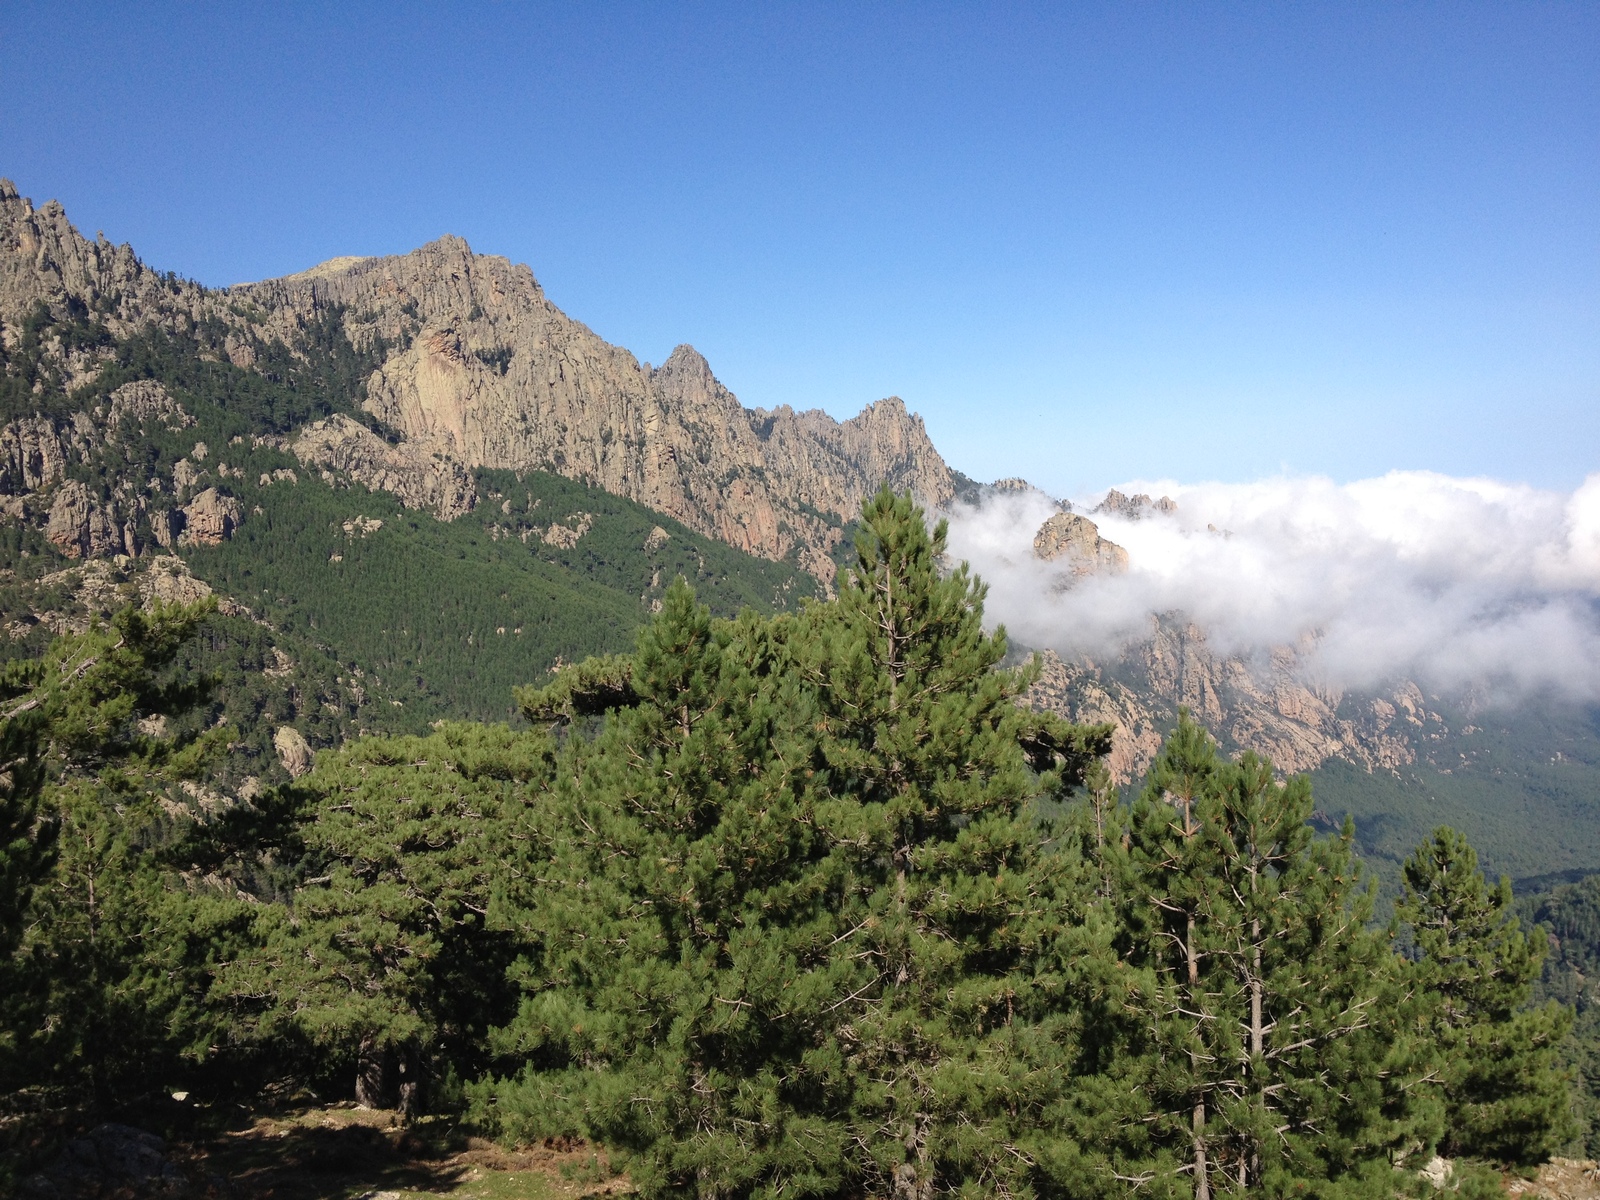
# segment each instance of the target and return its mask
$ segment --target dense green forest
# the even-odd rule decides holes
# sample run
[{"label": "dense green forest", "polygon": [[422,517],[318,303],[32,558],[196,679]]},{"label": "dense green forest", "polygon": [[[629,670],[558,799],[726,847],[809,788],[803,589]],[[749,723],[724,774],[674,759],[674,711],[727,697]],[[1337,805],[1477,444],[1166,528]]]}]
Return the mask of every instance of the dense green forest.
[{"label": "dense green forest", "polygon": [[[145,555],[164,555],[153,529],[180,499],[173,475],[181,462],[238,503],[243,521],[221,545],[174,547],[195,575],[238,604],[208,617],[179,665],[217,676],[216,699],[190,723],[228,718],[238,731],[225,779],[276,778],[273,728],[292,724],[315,746],[333,745],[360,732],[419,732],[442,718],[516,719],[512,688],[542,677],[553,664],[626,649],[673,578],[685,577],[716,614],[787,609],[817,591],[814,579],[792,566],[746,555],[631,501],[546,472],[478,471],[476,509],[450,522],[403,507],[393,495],[310,470],[288,451],[284,436],[306,421],[340,412],[382,431],[360,407],[366,380],[384,347],[357,350],[343,334],[341,310],[325,309],[291,344],[254,339],[255,369],[237,368],[221,355],[226,331],[210,323],[113,339],[86,308],[55,317],[41,305],[4,361],[4,416],[44,415],[60,422],[96,411],[120,385],[145,380],[160,382],[191,419],[176,425],[126,422],[67,465],[66,475],[102,499],[146,492],[132,522]],[[60,625],[108,615],[137,592],[136,579],[151,563],[87,564],[65,557],[31,524],[0,525],[0,619],[12,636],[0,642],[0,659],[37,657]],[[72,387],[44,347],[92,345],[111,355],[94,376]],[[553,543],[528,534],[556,524],[582,533]]]},{"label": "dense green forest", "polygon": [[1592,891],[1558,891],[1528,916],[1561,931],[1553,953],[1520,923],[1508,885],[1488,883],[1460,833],[1432,830],[1404,861],[1393,923],[1373,921],[1374,889],[1354,853],[1354,828],[1318,833],[1311,785],[1247,753],[1231,760],[1185,715],[1138,795],[1122,800],[1103,780],[1110,728],[1074,726],[1016,704],[1029,672],[1004,670],[1005,637],[982,628],[982,587],[963,569],[943,570],[944,536],[906,499],[882,493],[864,511],[856,560],[831,601],[720,619],[677,581],[626,654],[589,659],[518,693],[519,725],[462,723],[359,739],[323,753],[312,772],[216,810],[178,802],[227,750],[228,725],[183,724],[212,684],[181,665],[208,608],[133,607],[32,659],[12,659],[0,681],[0,1081],[12,1134],[59,1113],[129,1114],[148,1124],[314,1095],[439,1115],[504,1141],[592,1138],[645,1196],[1393,1196],[1432,1188],[1416,1171],[1437,1151],[1458,1159],[1455,1189],[1492,1195],[1501,1169],[1524,1169],[1584,1137],[1582,1099],[1571,1078],[1574,980],[1588,977],[1596,914]]},{"label": "dense green forest", "polygon": [[1450,728],[1459,730],[1446,747],[1428,750],[1420,762],[1396,771],[1371,771],[1334,759],[1312,774],[1320,808],[1337,821],[1347,813],[1354,818],[1362,857],[1389,882],[1398,879],[1399,866],[1414,845],[1436,825],[1446,822],[1464,831],[1481,850],[1488,867],[1530,887],[1600,869],[1600,709],[1570,705],[1534,695],[1508,705],[1470,714],[1440,704]]}]

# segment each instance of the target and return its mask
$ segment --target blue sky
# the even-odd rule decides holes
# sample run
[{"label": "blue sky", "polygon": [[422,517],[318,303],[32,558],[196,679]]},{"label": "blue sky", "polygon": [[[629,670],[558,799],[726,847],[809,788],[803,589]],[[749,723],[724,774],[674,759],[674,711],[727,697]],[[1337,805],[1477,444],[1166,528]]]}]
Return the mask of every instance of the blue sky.
[{"label": "blue sky", "polygon": [[822,407],[841,417],[888,393],[920,410],[950,463],[981,479],[1018,473],[1065,494],[1132,477],[1248,480],[1287,471],[1349,479],[1412,467],[1571,488],[1600,461],[1600,4],[478,5],[82,6],[12,2],[0,9],[0,170],[37,201],[60,198],[82,231],[132,243],[150,264],[216,285],[286,273],[338,254],[401,253],[446,231],[530,265],[555,303],[649,362],[690,341],[747,405]]}]

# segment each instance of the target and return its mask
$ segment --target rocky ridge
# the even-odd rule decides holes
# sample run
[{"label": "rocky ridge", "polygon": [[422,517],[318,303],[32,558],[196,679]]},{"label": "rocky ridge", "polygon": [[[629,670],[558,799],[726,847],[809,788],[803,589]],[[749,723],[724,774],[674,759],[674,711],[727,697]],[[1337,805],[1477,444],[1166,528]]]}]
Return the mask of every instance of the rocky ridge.
[{"label": "rocky ridge", "polygon": [[[285,278],[215,290],[149,270],[128,246],[82,238],[55,201],[36,209],[8,180],[0,183],[0,348],[16,348],[35,306],[91,318],[117,337],[148,324],[176,330],[202,323],[225,330],[220,353],[238,367],[254,367],[264,344],[291,346],[308,325],[337,311],[352,345],[382,354],[367,383],[365,407],[403,439],[383,452],[346,426],[309,432],[305,448],[317,467],[396,494],[447,519],[465,503],[459,480],[474,467],[548,470],[642,503],[737,548],[773,560],[790,559],[831,585],[834,548],[865,497],[883,483],[912,491],[925,506],[944,507],[954,495],[954,480],[918,418],[891,396],[842,423],[819,411],[745,409],[690,346],[681,346],[657,369],[603,340],[550,303],[528,267],[472,251],[465,241],[447,236],[403,256],[337,259]],[[56,336],[47,347],[70,385],[89,379],[110,351]],[[107,541],[102,531],[85,535],[92,549]]]},{"label": "rocky ridge", "polygon": [[367,409],[418,450],[465,466],[548,470],[642,503],[738,548],[776,561],[791,557],[827,583],[833,575],[831,552],[863,499],[883,483],[912,491],[927,506],[946,505],[955,493],[951,475],[917,418],[896,398],[884,399],[842,424],[819,411],[745,409],[692,347],[681,345],[663,365],[653,369],[562,313],[549,301],[528,267],[474,252],[459,238],[445,237],[404,256],[364,259],[228,290],[228,300],[267,314],[262,330],[283,339],[315,312],[341,305],[352,343],[394,347],[368,383]]},{"label": "rocky ridge", "polygon": [[[1117,725],[1109,765],[1114,779],[1123,785],[1144,775],[1182,705],[1227,745],[1257,750],[1284,772],[1307,772],[1336,757],[1372,770],[1393,770],[1416,763],[1418,745],[1445,736],[1445,723],[1414,683],[1401,682],[1382,695],[1356,697],[1306,682],[1306,657],[1315,644],[1276,648],[1261,660],[1218,654],[1211,648],[1203,630],[1177,613],[1151,617],[1149,636],[1128,646],[1113,661],[1065,660],[1049,649],[1040,654],[1040,674],[1026,702],[1076,721]],[[1043,561],[1067,560],[1070,571],[1062,587],[1091,574],[1117,574],[1129,569],[1127,550],[1102,537],[1096,524],[1081,515],[1063,512],[1050,516],[1034,536],[1034,554]],[[1136,518],[1175,515],[1178,506],[1168,498],[1128,497],[1114,490],[1092,511]]]}]

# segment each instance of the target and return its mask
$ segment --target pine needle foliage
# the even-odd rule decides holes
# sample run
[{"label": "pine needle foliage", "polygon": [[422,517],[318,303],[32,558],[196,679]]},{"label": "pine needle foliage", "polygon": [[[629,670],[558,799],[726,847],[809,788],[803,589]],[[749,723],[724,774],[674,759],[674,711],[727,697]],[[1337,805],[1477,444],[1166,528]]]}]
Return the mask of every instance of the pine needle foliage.
[{"label": "pine needle foliage", "polygon": [[1442,1152],[1518,1164],[1542,1161],[1576,1134],[1565,1075],[1558,1069],[1557,1052],[1572,1023],[1572,1010],[1552,1001],[1536,1008],[1529,1005],[1546,954],[1544,932],[1524,933],[1513,911],[1510,881],[1503,877],[1494,888],[1486,883],[1474,850],[1459,832],[1443,826],[1404,863],[1402,899],[1396,915],[1411,928],[1418,956],[1412,973],[1427,1002],[1426,1026],[1439,1055],[1446,1133]]},{"label": "pine needle foliage", "polygon": [[1304,777],[1278,783],[1269,763],[1248,752],[1232,763],[1219,759],[1209,736],[1184,712],[1130,817],[1122,926],[1129,960],[1142,971],[1135,1003],[1141,1018],[1136,1045],[1148,1058],[1148,1163],[1133,1175],[1200,1198],[1238,1191],[1286,1196],[1314,1182],[1319,1194],[1361,1196],[1392,1192],[1391,1163],[1429,1141],[1428,1107],[1418,1099],[1427,1066],[1397,1020],[1402,998],[1399,964],[1370,924],[1372,896],[1351,853],[1352,830],[1330,839],[1313,835],[1311,793]]},{"label": "pine needle foliage", "polygon": [[[1027,1194],[1042,1166],[1031,1146],[1038,1113],[1070,1076],[1072,1029],[1059,1022],[1059,966],[1082,863],[1054,853],[1027,806],[1042,790],[1021,743],[1029,724],[1012,702],[1022,682],[994,669],[1005,654],[1004,636],[982,631],[981,590],[962,569],[943,575],[944,528],[929,529],[909,499],[883,492],[865,508],[857,562],[833,604],[812,606],[797,616],[717,622],[678,585],[632,655],[629,695],[592,741],[574,736],[563,753],[550,797],[533,812],[529,852],[548,861],[545,885],[507,903],[500,918],[539,947],[523,963],[524,1002],[496,1048],[528,1065],[478,1092],[480,1108],[510,1134],[582,1133],[634,1151],[633,1177],[648,1195]],[[1068,748],[1093,739],[1055,730]]]}]

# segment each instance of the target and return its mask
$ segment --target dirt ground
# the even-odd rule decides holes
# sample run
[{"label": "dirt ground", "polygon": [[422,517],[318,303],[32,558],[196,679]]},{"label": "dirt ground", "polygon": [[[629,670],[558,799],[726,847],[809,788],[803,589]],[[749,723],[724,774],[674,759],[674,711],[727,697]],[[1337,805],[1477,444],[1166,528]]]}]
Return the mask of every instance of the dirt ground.
[{"label": "dirt ground", "polygon": [[408,1128],[401,1126],[393,1113],[345,1107],[323,1107],[255,1120],[250,1126],[191,1145],[173,1144],[170,1154],[193,1178],[211,1180],[215,1191],[245,1200],[410,1200],[414,1197],[450,1196],[462,1200],[550,1200],[623,1194],[630,1190],[626,1177],[614,1172],[604,1151],[581,1143],[551,1144],[512,1151],[479,1139],[458,1137],[446,1124],[424,1121]]},{"label": "dirt ground", "polygon": [[1600,1200],[1600,1167],[1595,1162],[1556,1158],[1540,1169],[1534,1181],[1513,1181],[1508,1188],[1509,1194],[1531,1200]]}]

